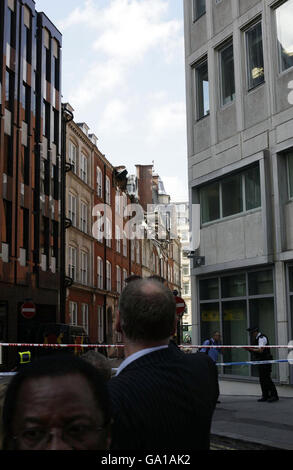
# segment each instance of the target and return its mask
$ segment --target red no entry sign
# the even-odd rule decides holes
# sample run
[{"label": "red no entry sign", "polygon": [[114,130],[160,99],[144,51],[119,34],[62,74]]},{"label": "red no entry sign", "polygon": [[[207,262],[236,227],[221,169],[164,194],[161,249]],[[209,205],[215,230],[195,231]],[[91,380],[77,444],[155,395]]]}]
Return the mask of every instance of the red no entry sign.
[{"label": "red no entry sign", "polygon": [[31,301],[25,301],[21,307],[21,313],[26,319],[30,319],[34,317],[36,313],[36,308],[35,304]]},{"label": "red no entry sign", "polygon": [[176,311],[177,315],[182,316],[184,312],[186,307],[186,303],[185,303],[184,299],[180,298],[181,297],[176,296]]}]

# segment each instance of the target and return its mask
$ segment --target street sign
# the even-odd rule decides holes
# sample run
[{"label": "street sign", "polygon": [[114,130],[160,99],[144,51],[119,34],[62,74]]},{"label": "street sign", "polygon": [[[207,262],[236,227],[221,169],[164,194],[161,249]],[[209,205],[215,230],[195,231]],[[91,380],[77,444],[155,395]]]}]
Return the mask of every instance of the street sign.
[{"label": "street sign", "polygon": [[178,316],[182,316],[184,312],[186,307],[186,303],[185,303],[184,299],[180,298],[181,297],[176,296],[175,301],[176,299],[176,312]]},{"label": "street sign", "polygon": [[36,308],[35,304],[31,301],[26,301],[22,304],[21,309],[21,313],[24,318],[29,319],[33,318],[35,316],[36,312]]}]

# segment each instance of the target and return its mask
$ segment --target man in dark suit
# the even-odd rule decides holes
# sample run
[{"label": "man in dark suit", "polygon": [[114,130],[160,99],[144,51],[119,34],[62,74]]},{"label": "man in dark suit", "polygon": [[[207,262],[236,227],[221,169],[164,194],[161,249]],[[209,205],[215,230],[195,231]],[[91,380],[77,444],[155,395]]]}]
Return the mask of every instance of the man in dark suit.
[{"label": "man in dark suit", "polygon": [[208,450],[211,421],[218,395],[216,367],[214,363],[206,354],[186,354],[177,348],[170,346],[169,341],[175,330],[176,324],[176,307],[174,293],[160,282],[149,279],[130,282],[123,291],[120,297],[116,326],[117,331],[122,333],[125,346],[125,359],[118,369],[116,375],[108,382],[112,403],[114,422],[112,432],[112,450],[134,450]]}]

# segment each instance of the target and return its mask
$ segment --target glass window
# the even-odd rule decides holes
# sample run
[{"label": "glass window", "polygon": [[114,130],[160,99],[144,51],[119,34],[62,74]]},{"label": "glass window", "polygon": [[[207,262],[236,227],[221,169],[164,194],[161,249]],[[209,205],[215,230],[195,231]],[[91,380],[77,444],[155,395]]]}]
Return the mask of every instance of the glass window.
[{"label": "glass window", "polygon": [[87,158],[85,154],[81,153],[80,162],[80,178],[86,183],[87,183],[88,175],[88,167]]},{"label": "glass window", "polygon": [[102,306],[98,306],[98,341],[99,343],[103,343],[104,339],[104,310]]},{"label": "glass window", "polygon": [[222,183],[222,207],[223,217],[224,217],[239,213],[243,211],[242,183],[242,175],[236,175],[225,179]]},{"label": "glass window", "polygon": [[210,338],[215,331],[220,331],[220,320],[219,303],[209,303],[207,304],[201,304],[200,310],[201,320],[201,345],[206,339]]},{"label": "glass window", "polygon": [[263,54],[262,31],[262,27],[261,22],[259,22],[246,31],[246,38],[248,78],[248,89],[251,89],[260,84],[264,82],[264,67]]},{"label": "glass window", "polygon": [[202,188],[201,188],[200,192],[200,196],[201,214],[202,223],[206,223],[220,218],[220,208],[219,187],[219,183],[215,183]]},{"label": "glass window", "polygon": [[88,254],[84,252],[81,252],[81,271],[80,269],[81,275],[81,283],[83,284],[87,284],[88,280]]},{"label": "glass window", "polygon": [[[246,344],[247,340],[247,334],[246,330],[247,326],[247,313],[246,300],[240,300],[242,301],[223,302],[222,306],[223,314],[223,344],[236,345]],[[228,348],[224,350],[223,358],[223,362],[240,362],[250,360],[248,353],[245,350],[237,348]],[[234,374],[232,375],[249,376],[249,368],[238,365],[224,366],[224,373],[228,375]]]},{"label": "glass window", "polygon": [[89,335],[89,308],[88,304],[82,304],[82,325],[87,335],[88,333]]},{"label": "glass window", "polygon": [[208,115],[209,113],[209,90],[208,67],[208,63],[206,59],[205,61],[200,64],[196,67],[196,71],[197,93],[197,118],[200,119]]},{"label": "glass window", "polygon": [[101,169],[97,166],[97,193],[98,197],[102,198],[102,173]]},{"label": "glass window", "polygon": [[193,13],[194,21],[195,21],[204,14],[206,13],[206,1],[204,0],[193,0]]},{"label": "glass window", "polygon": [[273,281],[273,275],[272,270],[267,270],[265,271],[261,271],[250,273],[249,274],[249,295],[258,295],[273,294],[274,290]]},{"label": "glass window", "polygon": [[[260,331],[268,337],[271,345],[275,344],[275,333],[274,310],[274,298],[267,298],[265,299],[257,299],[249,301],[250,319],[250,325],[257,325]],[[252,366],[252,376],[258,376],[258,371],[255,366]],[[272,377],[276,377],[276,366],[273,364]],[[274,359],[276,358],[275,355],[276,351],[273,347],[271,350]]]},{"label": "glass window", "polygon": [[288,176],[289,192],[289,198],[293,198],[293,153],[289,153],[288,152],[287,157]]},{"label": "glass window", "polygon": [[103,261],[101,257],[98,257],[97,260],[97,286],[99,289],[103,289]]},{"label": "glass window", "polygon": [[250,210],[261,206],[261,201],[260,178],[260,174],[259,165],[249,168],[245,173],[245,192],[246,206],[246,210]]},{"label": "glass window", "polygon": [[110,205],[111,203],[111,187],[110,180],[108,176],[106,176],[106,203]]},{"label": "glass window", "polygon": [[77,149],[76,145],[72,142],[70,140],[69,145],[69,161],[72,166],[72,170],[75,174],[77,171]]},{"label": "glass window", "polygon": [[69,302],[69,309],[70,321],[71,325],[77,325],[78,323],[78,306],[76,302]]},{"label": "glass window", "polygon": [[280,70],[283,71],[293,66],[293,31],[291,26],[291,22],[287,19],[291,19],[293,15],[293,0],[288,0],[276,9],[277,36],[280,60]]},{"label": "glass window", "polygon": [[234,65],[234,61],[233,44],[231,41],[229,44],[224,46],[220,51],[220,60],[221,82],[221,97],[222,105],[226,105],[228,103],[232,102],[235,98],[235,86]]},{"label": "glass window", "polygon": [[221,281],[222,295],[223,298],[236,297],[241,297],[246,296],[246,281],[245,274],[240,274],[242,275],[235,275],[231,276],[223,277]]},{"label": "glass window", "polygon": [[214,279],[201,280],[199,284],[200,288],[200,299],[203,300],[207,300],[218,299],[219,297],[219,291],[218,278],[212,278]]}]

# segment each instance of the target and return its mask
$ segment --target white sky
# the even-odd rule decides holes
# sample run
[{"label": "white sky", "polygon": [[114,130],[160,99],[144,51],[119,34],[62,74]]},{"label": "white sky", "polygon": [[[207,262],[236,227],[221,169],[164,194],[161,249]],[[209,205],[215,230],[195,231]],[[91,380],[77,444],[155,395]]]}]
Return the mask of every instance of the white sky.
[{"label": "white sky", "polygon": [[63,102],[69,102],[74,109],[75,122],[87,122],[91,132],[97,135],[99,148],[113,165],[125,164],[130,174],[135,172],[134,164],[150,164],[154,161],[155,170],[159,173],[173,202],[188,200],[186,129],[183,11],[183,0],[36,0],[36,11],[43,11],[63,34]]}]

